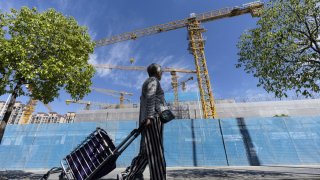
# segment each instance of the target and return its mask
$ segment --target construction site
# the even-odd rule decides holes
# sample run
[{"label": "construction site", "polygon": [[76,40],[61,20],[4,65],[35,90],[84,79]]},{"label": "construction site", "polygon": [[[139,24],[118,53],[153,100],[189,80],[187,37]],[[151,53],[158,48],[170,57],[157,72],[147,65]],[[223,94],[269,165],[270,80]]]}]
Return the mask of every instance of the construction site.
[{"label": "construction site", "polygon": [[[247,14],[254,18],[259,16],[264,3],[260,1],[255,1],[237,6],[224,8],[203,13],[192,13],[186,18],[107,37],[96,41],[95,48],[101,47],[141,38],[145,36],[156,36],[163,33],[183,28],[187,30],[188,52],[192,55],[194,63],[193,68],[163,67],[162,72],[170,77],[170,87],[164,93],[165,99],[169,108],[175,115],[175,119],[165,125],[163,142],[167,169],[167,179],[320,179],[320,99],[316,98],[254,99],[240,100],[236,98],[215,98],[213,89],[214,83],[209,76],[210,68],[207,64],[205,45],[206,39],[203,34],[206,30],[202,25],[213,21],[236,17]],[[98,128],[104,129],[117,147],[132,130],[139,127],[140,101],[132,101],[132,97],[140,96],[131,92],[103,88],[94,84],[90,89],[102,97],[115,98],[119,103],[108,103],[101,101],[63,99],[64,105],[69,106],[77,105],[81,107],[78,111],[61,114],[54,112],[50,104],[44,104],[48,112],[36,112],[36,107],[39,101],[31,98],[26,103],[16,102],[0,146],[0,179],[40,179],[43,174],[53,167],[63,166],[62,159],[83,143],[90,134]],[[101,179],[116,179],[116,175],[130,165],[132,159],[140,152],[140,136],[123,152],[117,161],[117,170]],[[94,68],[98,71],[119,72],[147,72],[147,66],[108,64],[93,63]],[[0,118],[2,119],[8,107],[8,102],[0,101]],[[198,86],[191,91],[187,88],[192,81]],[[59,179],[59,176],[51,176],[51,179]],[[144,174],[148,180],[148,169]]]}]

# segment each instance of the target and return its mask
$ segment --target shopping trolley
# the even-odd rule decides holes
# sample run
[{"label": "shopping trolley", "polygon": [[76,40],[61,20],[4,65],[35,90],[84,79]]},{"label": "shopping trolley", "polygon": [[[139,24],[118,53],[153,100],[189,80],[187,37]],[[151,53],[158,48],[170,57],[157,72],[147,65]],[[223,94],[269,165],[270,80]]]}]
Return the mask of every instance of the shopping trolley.
[{"label": "shopping trolley", "polygon": [[[83,180],[98,179],[106,175],[116,168],[116,160],[121,154],[136,138],[142,131],[144,126],[141,126],[137,129],[135,129],[116,147],[107,133],[104,129],[98,128],[93,132],[80,144],[69,154],[61,160],[61,168],[51,169],[56,172],[61,171],[60,179],[64,179],[65,177],[70,180],[72,179],[79,180]],[[46,179],[49,177],[50,171],[44,175],[42,179]]]}]

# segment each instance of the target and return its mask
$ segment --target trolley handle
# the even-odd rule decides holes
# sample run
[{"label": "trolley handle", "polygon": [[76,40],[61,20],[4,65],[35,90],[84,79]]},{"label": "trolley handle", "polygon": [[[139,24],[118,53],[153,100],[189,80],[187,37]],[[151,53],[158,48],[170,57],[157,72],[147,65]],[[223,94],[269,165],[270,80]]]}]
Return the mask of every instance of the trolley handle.
[{"label": "trolley handle", "polygon": [[129,146],[132,142],[133,141],[139,136],[141,132],[145,129],[146,125],[145,123],[141,125],[140,124],[139,128],[132,130],[130,134],[118,145],[114,151],[118,156]]}]

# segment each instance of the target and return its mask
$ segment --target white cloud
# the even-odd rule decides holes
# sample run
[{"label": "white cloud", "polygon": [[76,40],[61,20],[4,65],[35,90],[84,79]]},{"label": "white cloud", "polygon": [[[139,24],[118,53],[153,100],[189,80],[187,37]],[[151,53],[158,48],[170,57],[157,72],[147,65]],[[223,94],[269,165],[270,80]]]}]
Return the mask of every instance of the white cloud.
[{"label": "white cloud", "polygon": [[[130,43],[128,42],[126,43],[122,43],[114,45],[110,50],[106,51],[97,51],[92,55],[90,57],[90,61],[88,61],[92,64],[107,64],[116,66],[117,65],[124,64],[128,62],[129,62],[131,57],[139,57],[139,55],[133,55],[132,51],[132,47]],[[110,73],[112,71],[109,69],[105,69],[97,68],[97,74],[98,76],[103,78],[107,76],[112,76],[113,78],[117,78],[117,74],[116,76]]]},{"label": "white cloud", "polygon": [[[107,52],[104,47],[101,52],[100,49],[90,56],[90,64],[107,64],[115,66],[120,65],[118,66],[135,66],[136,63],[140,61],[140,55],[134,52],[132,44],[133,43],[127,42],[117,44],[113,45]],[[115,84],[132,89],[140,90],[143,82],[147,77],[147,73],[144,71],[135,71],[119,70],[113,69],[115,70],[97,68],[97,76],[106,80],[104,81],[111,81]],[[133,65],[130,62],[130,58],[136,59]]]},{"label": "white cloud", "polygon": [[97,55],[95,52],[93,55],[92,53],[89,57],[89,63],[92,64],[98,64],[97,59]]},{"label": "white cloud", "polygon": [[[96,68],[97,75],[100,77],[104,77],[108,75],[111,71],[111,70],[106,69]],[[91,54],[89,58],[90,58],[89,61],[90,64],[95,64],[93,65],[100,64],[97,58],[97,54],[95,53],[93,54]]]},{"label": "white cloud", "polygon": [[[105,52],[99,53],[101,54],[96,53],[90,56],[90,64],[103,64],[122,65],[126,66],[130,60],[131,57],[135,57],[136,64],[140,61],[140,54],[132,54],[132,45],[129,43],[123,43],[113,46],[106,54]],[[115,84],[120,85],[126,87],[133,88],[137,90],[140,90],[143,83],[147,77],[147,72],[138,72],[117,70],[97,69],[97,75],[102,78],[107,78],[112,80]],[[155,57],[151,60],[163,66],[163,68],[167,68],[188,69],[192,70],[189,65],[185,62],[185,59],[174,57],[172,54],[167,56],[161,56]],[[164,90],[172,89],[171,86],[171,78],[172,78],[170,73],[164,73],[161,82],[162,86]],[[182,73],[177,73],[178,77],[178,81],[184,80],[188,78],[193,75]]]},{"label": "white cloud", "polygon": [[132,87],[133,87],[138,90],[140,90],[144,81],[145,81],[148,76],[147,77],[147,73],[143,72],[140,72],[138,76],[136,78],[135,82],[133,82]]},{"label": "white cloud", "polygon": [[[172,55],[170,55],[166,56],[155,57],[152,62],[155,62],[159,64],[164,68],[187,69],[185,70],[194,70],[194,67],[191,67],[187,61],[186,59],[180,57],[176,57]],[[163,76],[161,82],[162,86],[165,91],[172,91],[172,85],[171,87],[172,77],[170,73],[163,73]],[[182,81],[183,80],[185,80],[191,76],[194,76],[194,74],[178,73],[177,72],[178,79],[178,83]],[[181,87],[178,88],[181,89]]]},{"label": "white cloud", "polygon": [[130,58],[131,50],[132,49],[130,45],[130,43],[120,43],[122,44],[117,44],[111,48],[111,49],[108,54],[108,55],[105,60],[105,61],[107,64],[111,64],[111,63],[115,65],[120,64],[118,63],[128,62]]},{"label": "white cloud", "polygon": [[67,0],[59,0],[58,2],[57,0],[60,9],[65,10],[69,5],[69,1]]},{"label": "white cloud", "polygon": [[198,92],[199,90],[198,82],[197,81],[196,77],[194,77],[194,78],[192,81],[188,81],[186,84],[186,92]]},{"label": "white cloud", "polygon": [[169,90],[173,89],[171,87],[171,77],[170,73],[163,73],[161,83],[162,87],[165,91],[171,89]]}]

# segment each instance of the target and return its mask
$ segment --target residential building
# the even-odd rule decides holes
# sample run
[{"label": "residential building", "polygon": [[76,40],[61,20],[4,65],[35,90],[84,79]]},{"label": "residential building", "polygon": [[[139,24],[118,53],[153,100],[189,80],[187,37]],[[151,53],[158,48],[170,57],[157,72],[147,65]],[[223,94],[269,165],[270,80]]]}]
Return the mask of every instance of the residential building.
[{"label": "residential building", "polygon": [[[19,101],[16,101],[13,108],[12,112],[8,121],[8,124],[19,124],[20,121],[23,114],[23,110],[25,106],[25,104],[23,104]],[[5,101],[0,101],[0,119],[2,120],[3,117],[6,111],[8,106]]]}]

